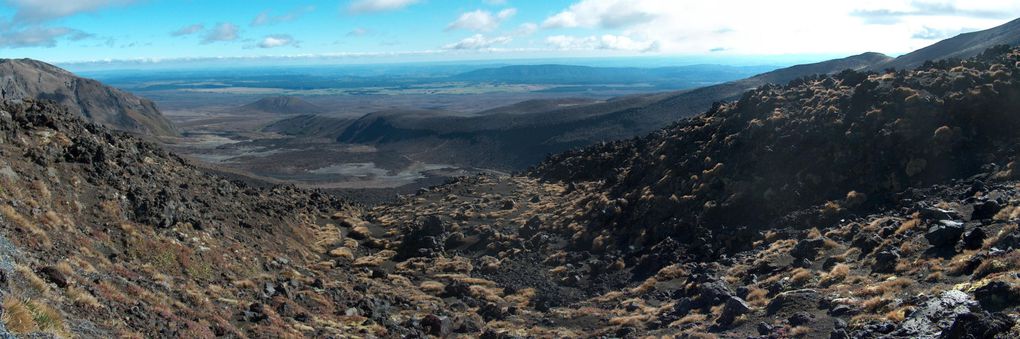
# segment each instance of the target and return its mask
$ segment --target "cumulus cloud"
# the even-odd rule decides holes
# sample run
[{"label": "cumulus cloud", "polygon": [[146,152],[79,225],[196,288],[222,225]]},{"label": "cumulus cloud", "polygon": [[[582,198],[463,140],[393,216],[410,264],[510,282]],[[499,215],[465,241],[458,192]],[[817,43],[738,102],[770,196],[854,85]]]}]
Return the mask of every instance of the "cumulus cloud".
[{"label": "cumulus cloud", "polygon": [[491,31],[499,27],[502,23],[517,14],[517,10],[513,8],[502,10],[495,14],[489,11],[481,10],[477,10],[461,14],[458,19],[448,25],[446,29],[451,30],[461,29],[477,31]]},{"label": "cumulus cloud", "polygon": [[35,26],[24,29],[7,31],[0,33],[0,47],[5,48],[49,47],[55,47],[58,40],[65,39],[75,41],[81,40],[93,37],[93,35],[78,30],[62,27],[43,27]]},{"label": "cumulus cloud", "polygon": [[591,28],[618,28],[654,19],[658,15],[654,8],[662,1],[635,1],[613,0],[585,0],[574,4],[565,10],[546,19],[543,23],[544,28],[572,28],[576,27]]},{"label": "cumulus cloud", "polygon": [[536,23],[529,23],[531,22],[522,24],[515,30],[514,34],[520,36],[527,36],[533,34],[537,31],[539,27]]},{"label": "cumulus cloud", "polygon": [[260,48],[274,48],[278,47],[291,46],[298,47],[298,42],[294,38],[289,35],[283,34],[278,35],[270,35],[263,38],[256,46]]},{"label": "cumulus cloud", "polygon": [[130,4],[135,2],[135,0],[6,0],[5,3],[15,9],[14,21],[19,22],[39,22],[69,16],[76,14],[95,11],[106,7]]},{"label": "cumulus cloud", "polygon": [[562,35],[551,36],[546,38],[546,43],[560,50],[616,50],[623,51],[654,52],[659,50],[659,44],[656,42],[649,42],[637,41],[625,36],[606,34],[601,36],[593,36],[581,37]]},{"label": "cumulus cloud", "polygon": [[236,25],[229,23],[220,23],[215,26],[207,33],[202,42],[203,44],[207,44],[217,42],[225,42],[234,41],[239,38],[239,29]]},{"label": "cumulus cloud", "polygon": [[856,54],[872,50],[893,54],[907,52],[930,45],[933,38],[968,28],[990,28],[1020,16],[1020,1],[1012,0],[777,0],[767,1],[725,0],[704,1],[672,0],[576,0],[563,9],[550,15],[541,22],[541,28],[550,30],[572,29],[573,39],[556,38],[554,42],[575,47],[599,48],[614,44],[603,44],[601,34],[606,33],[627,38],[641,45],[657,42],[655,47],[664,52],[679,54],[699,54],[724,46],[718,53],[753,55],[768,54],[810,54],[821,53]]},{"label": "cumulus cloud", "polygon": [[444,46],[444,49],[451,50],[478,50],[491,48],[498,45],[504,45],[511,42],[512,38],[508,36],[487,37],[481,34],[476,34],[458,42]]},{"label": "cumulus cloud", "polygon": [[999,19],[1013,19],[1011,12],[983,6],[975,6],[962,2],[958,4],[942,1],[930,1],[916,0],[904,6],[869,8],[860,9],[853,11],[852,15],[859,17],[869,24],[890,25],[902,22],[905,18],[916,17],[957,16],[978,18]]},{"label": "cumulus cloud", "polygon": [[198,23],[199,24],[194,24],[183,27],[170,33],[171,36],[184,36],[194,34],[199,32],[204,29],[204,24]]},{"label": "cumulus cloud", "polygon": [[283,14],[274,16],[270,14],[271,12],[267,10],[260,13],[251,21],[250,26],[259,26],[270,25],[293,21],[315,10],[315,6],[306,6],[288,12]]},{"label": "cumulus cloud", "polygon": [[420,0],[353,0],[348,7],[348,11],[355,14],[366,13],[390,11],[402,9],[420,2]]}]

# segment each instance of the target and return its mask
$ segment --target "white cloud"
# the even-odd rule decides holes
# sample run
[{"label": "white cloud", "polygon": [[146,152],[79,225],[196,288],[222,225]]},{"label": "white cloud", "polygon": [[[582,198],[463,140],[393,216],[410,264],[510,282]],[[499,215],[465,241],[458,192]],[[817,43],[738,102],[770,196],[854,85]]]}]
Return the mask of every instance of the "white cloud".
[{"label": "white cloud", "polygon": [[172,37],[173,36],[182,36],[194,34],[199,32],[204,29],[204,24],[198,23],[183,27],[170,33]]},{"label": "white cloud", "polygon": [[[575,27],[594,28],[600,27],[607,28],[617,28],[650,20],[658,16],[659,12],[655,11],[659,1],[641,1],[605,0],[585,0],[572,5],[567,9],[546,19],[543,23],[543,27],[550,28],[571,28]],[[680,0],[674,3],[681,3]]]},{"label": "white cloud", "polygon": [[50,47],[55,47],[58,40],[65,39],[75,41],[93,37],[92,35],[78,30],[62,27],[44,27],[35,26],[24,29],[7,31],[0,33],[0,48]]},{"label": "white cloud", "polygon": [[346,36],[351,37],[360,37],[372,34],[374,32],[371,30],[366,28],[358,27],[346,33]]},{"label": "white cloud", "polygon": [[217,42],[225,42],[237,40],[239,37],[239,30],[236,25],[229,23],[220,23],[211,29],[204,38],[202,42],[203,44],[207,44]]},{"label": "white cloud", "polygon": [[538,30],[539,26],[537,24],[528,22],[530,23],[525,23],[520,25],[514,33],[515,35],[522,36],[526,36],[534,34]]},{"label": "white cloud", "polygon": [[625,40],[603,41],[601,34],[605,33],[626,38],[638,45],[653,44],[662,52],[674,54],[705,54],[714,49],[719,53],[752,55],[775,54],[846,54],[876,51],[893,54],[906,52],[929,45],[944,32],[958,32],[966,28],[990,28],[1020,16],[1020,0],[783,0],[761,1],[731,0],[698,1],[690,0],[578,0],[566,8],[547,17],[540,26],[547,29],[593,30],[586,33],[574,33],[576,37],[562,36],[547,42],[551,45],[564,44],[573,48],[600,48],[633,46]]},{"label": "white cloud", "polygon": [[14,8],[16,12],[14,16],[15,21],[22,22],[39,22],[64,17],[86,12],[92,12],[106,7],[130,4],[136,0],[6,0],[5,3]]},{"label": "white cloud", "polygon": [[366,13],[390,11],[402,9],[420,2],[420,0],[353,0],[348,7],[348,11],[355,14]]},{"label": "white cloud", "polygon": [[444,46],[444,49],[453,50],[476,50],[487,49],[497,45],[504,45],[511,42],[512,38],[508,36],[501,36],[489,38],[481,34],[476,34],[458,42]]},{"label": "white cloud", "polygon": [[489,11],[481,10],[477,10],[461,14],[459,18],[447,26],[447,30],[463,29],[477,31],[491,31],[497,28],[506,20],[516,15],[517,11],[515,8],[501,10],[501,11],[495,14]]},{"label": "white cloud", "polygon": [[616,50],[621,51],[654,52],[659,50],[659,43],[654,41],[650,42],[636,41],[628,37],[610,34],[606,34],[601,36],[595,36],[579,37],[563,35],[550,36],[546,38],[546,43],[557,49],[564,50]]},{"label": "white cloud", "polygon": [[270,11],[264,11],[260,13],[251,21],[250,26],[256,26],[271,25],[295,20],[315,10],[315,6],[305,6],[277,16],[270,15]]},{"label": "white cloud", "polygon": [[263,38],[257,45],[257,47],[262,48],[273,48],[287,46],[293,46],[298,47],[298,42],[294,38],[289,35],[271,35]]}]

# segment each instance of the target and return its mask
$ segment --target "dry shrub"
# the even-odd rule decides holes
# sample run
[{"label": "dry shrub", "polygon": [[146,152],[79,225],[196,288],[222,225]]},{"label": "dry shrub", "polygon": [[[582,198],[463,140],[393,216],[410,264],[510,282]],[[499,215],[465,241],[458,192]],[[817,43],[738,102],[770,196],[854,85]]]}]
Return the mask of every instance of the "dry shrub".
[{"label": "dry shrub", "polygon": [[75,305],[84,309],[93,311],[101,309],[104,306],[99,302],[97,298],[87,291],[74,286],[67,288],[66,294]]},{"label": "dry shrub", "polygon": [[701,323],[705,322],[708,318],[708,315],[696,313],[692,313],[672,323],[670,327],[678,327],[690,324]]},{"label": "dry shrub", "polygon": [[876,296],[862,302],[860,306],[865,311],[871,313],[876,313],[877,311],[891,303],[893,300],[892,298],[888,298],[881,296]]},{"label": "dry shrub", "polygon": [[790,329],[789,333],[790,337],[805,337],[811,334],[813,331],[810,327],[804,326],[798,326],[791,329]]},{"label": "dry shrub", "polygon": [[798,285],[802,285],[808,282],[812,279],[814,275],[812,271],[808,269],[802,268],[797,268],[792,272],[791,279],[791,283]]},{"label": "dry shrub", "polygon": [[23,232],[25,232],[35,237],[39,244],[40,244],[47,248],[52,246],[52,243],[48,236],[48,234],[25,217],[19,213],[11,206],[6,204],[4,205],[0,205],[0,213],[4,218],[12,223]]},{"label": "dry shrub", "polygon": [[769,301],[768,298],[768,291],[764,289],[755,287],[751,287],[747,295],[746,300],[750,305],[757,307],[762,307],[766,306]]},{"label": "dry shrub", "polygon": [[15,272],[17,272],[32,290],[39,295],[46,295],[50,291],[49,284],[41,278],[32,270],[28,267],[23,265],[17,264],[15,267]]},{"label": "dry shrub", "polygon": [[821,285],[826,286],[845,280],[849,276],[850,268],[847,264],[839,263],[834,266],[828,273],[823,276],[820,282]]},{"label": "dry shrub", "polygon": [[24,334],[38,332],[42,332],[54,334],[63,337],[69,337],[65,327],[63,318],[58,310],[46,304],[31,300],[24,300],[11,296],[5,296],[3,303],[4,313],[0,318],[8,330],[17,334]]},{"label": "dry shrub", "polygon": [[0,319],[8,330],[16,334],[23,334],[37,331],[37,327],[35,323],[32,315],[25,301],[12,296],[6,296],[3,300],[3,313]]},{"label": "dry shrub", "polygon": [[900,227],[896,230],[895,234],[899,235],[907,232],[916,228],[921,223],[920,219],[911,219],[901,223]]}]

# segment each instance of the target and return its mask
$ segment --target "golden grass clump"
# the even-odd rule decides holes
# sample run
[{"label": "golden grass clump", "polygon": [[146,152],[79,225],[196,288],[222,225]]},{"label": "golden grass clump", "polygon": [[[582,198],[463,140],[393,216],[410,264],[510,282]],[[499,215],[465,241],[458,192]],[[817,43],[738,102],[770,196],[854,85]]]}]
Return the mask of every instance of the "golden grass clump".
[{"label": "golden grass clump", "polygon": [[49,285],[33,271],[29,267],[19,264],[15,264],[15,272],[22,277],[30,288],[40,295],[46,295],[50,290]]},{"label": "golden grass clump", "polygon": [[12,296],[6,296],[3,301],[4,314],[0,318],[8,330],[16,334],[24,334],[38,332],[43,332],[55,334],[64,337],[68,337],[63,318],[58,310],[49,305],[32,300],[22,299]]},{"label": "golden grass clump", "polygon": [[830,271],[821,278],[820,283],[821,285],[825,286],[840,282],[844,280],[848,277],[850,272],[850,268],[848,265],[841,263],[834,265]]},{"label": "golden grass clump", "polygon": [[810,281],[814,276],[813,272],[811,270],[803,268],[796,268],[792,273],[790,280],[793,283],[797,285],[802,285]]},{"label": "golden grass clump", "polygon": [[0,318],[8,330],[16,334],[23,334],[37,331],[37,327],[35,323],[32,315],[25,301],[12,296],[6,296],[3,301],[3,308],[4,312]]},{"label": "golden grass clump", "polygon": [[68,297],[75,305],[84,309],[93,311],[101,309],[104,306],[99,302],[97,298],[87,291],[77,287],[72,286],[67,289],[66,294]]},{"label": "golden grass clump", "polygon": [[40,228],[34,223],[16,211],[12,206],[4,204],[5,205],[0,205],[0,214],[5,219],[13,223],[17,227],[23,231],[37,238],[38,241],[45,247],[51,247],[52,243],[49,238],[47,233]]}]

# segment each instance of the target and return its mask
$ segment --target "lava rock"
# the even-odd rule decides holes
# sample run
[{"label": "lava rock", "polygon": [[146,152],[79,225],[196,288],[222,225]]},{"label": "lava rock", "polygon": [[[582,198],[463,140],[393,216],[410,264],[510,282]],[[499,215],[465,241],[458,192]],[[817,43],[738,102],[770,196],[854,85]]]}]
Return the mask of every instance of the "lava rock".
[{"label": "lava rock", "polygon": [[788,318],[788,321],[791,326],[798,326],[805,325],[811,322],[813,318],[811,314],[806,312],[797,312]]},{"label": "lava rock", "polygon": [[400,246],[398,247],[396,259],[402,261],[410,258],[419,257],[430,257],[443,252],[444,248],[445,242],[441,237],[446,231],[445,224],[436,215],[429,215],[412,227],[412,229],[404,236]]},{"label": "lava rock", "polygon": [[877,235],[872,233],[866,232],[860,232],[852,239],[851,246],[861,249],[863,255],[869,253],[882,243],[882,239]]},{"label": "lava rock", "polygon": [[441,318],[435,315],[429,314],[422,318],[419,322],[421,327],[427,334],[435,336],[441,337],[448,334],[449,324],[449,320]]},{"label": "lava rock", "polygon": [[983,245],[987,235],[982,228],[976,228],[966,232],[963,236],[963,244],[965,249],[972,250],[980,249]]},{"label": "lava rock", "polygon": [[895,271],[896,264],[900,258],[898,250],[892,249],[882,251],[875,255],[875,262],[872,266],[872,272],[877,273],[891,273]]},{"label": "lava rock", "polygon": [[792,313],[810,309],[814,309],[818,307],[821,297],[817,291],[812,289],[801,289],[792,291],[784,292],[777,295],[770,301],[766,307],[766,311],[769,316],[781,313]]},{"label": "lava rock", "polygon": [[950,327],[941,334],[940,338],[992,338],[1007,331],[1013,327],[1014,321],[1008,316],[1000,313],[992,314],[985,312],[977,313],[964,313],[957,316]]},{"label": "lava rock", "polygon": [[974,296],[984,309],[994,312],[998,312],[1012,305],[1016,305],[1020,298],[1020,294],[1013,285],[1004,281],[993,281],[979,288],[974,291]]},{"label": "lava rock", "polygon": [[716,321],[716,324],[722,326],[730,326],[736,318],[751,311],[750,305],[744,300],[738,297],[731,297],[725,301],[723,308],[722,313]]},{"label": "lava rock", "polygon": [[508,314],[506,310],[494,303],[487,303],[482,305],[477,312],[485,321],[502,320],[506,318]]},{"label": "lava rock", "polygon": [[954,246],[959,241],[965,230],[965,229],[962,223],[955,221],[947,220],[943,220],[936,224],[931,226],[925,236],[925,237],[931,245],[937,248],[942,248]]},{"label": "lava rock", "polygon": [[446,285],[443,292],[441,296],[445,298],[462,298],[469,297],[471,292],[469,284],[459,281],[453,281]]},{"label": "lava rock", "polygon": [[971,220],[984,220],[993,218],[1002,208],[996,201],[990,200],[976,203],[972,205],[973,209],[971,216]]},{"label": "lava rock", "polygon": [[820,249],[824,244],[824,238],[815,238],[813,239],[805,239],[798,242],[790,252],[793,257],[799,259],[806,259],[813,260],[818,254]]},{"label": "lava rock", "polygon": [[918,209],[918,211],[921,217],[928,220],[946,220],[957,219],[961,216],[955,211],[933,207],[925,206]]},{"label": "lava rock", "polygon": [[69,285],[68,278],[61,272],[53,266],[47,266],[38,270],[37,274],[38,273],[45,279],[61,288],[65,288]]},{"label": "lava rock", "polygon": [[924,302],[902,322],[897,334],[907,337],[917,337],[934,338],[944,329],[949,327],[955,318],[961,314],[970,313],[972,308],[978,304],[967,293],[956,290],[949,290]]}]

